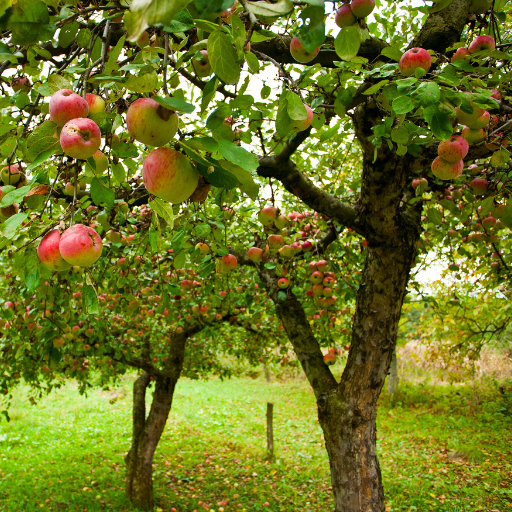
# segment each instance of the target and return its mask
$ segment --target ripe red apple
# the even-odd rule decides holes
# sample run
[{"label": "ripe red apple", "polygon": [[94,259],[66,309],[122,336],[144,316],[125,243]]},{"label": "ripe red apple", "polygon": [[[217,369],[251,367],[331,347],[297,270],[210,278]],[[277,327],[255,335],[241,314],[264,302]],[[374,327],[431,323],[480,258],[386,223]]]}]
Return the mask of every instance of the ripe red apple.
[{"label": "ripe red apple", "polygon": [[307,115],[306,119],[302,120],[294,120],[291,126],[291,129],[298,132],[306,130],[311,125],[313,118],[313,112],[309,106],[305,104],[304,105],[307,111]]},{"label": "ripe red apple", "polygon": [[471,181],[470,186],[474,194],[481,195],[485,194],[488,188],[488,184],[489,184],[487,180],[483,178],[476,178]]},{"label": "ripe red apple", "polygon": [[192,66],[196,75],[201,78],[210,76],[212,72],[211,65],[209,62],[207,50],[200,50],[201,55],[202,55],[201,59],[197,59],[193,58],[191,60]]},{"label": "ripe red apple", "polygon": [[105,111],[105,101],[99,96],[95,94],[87,93],[85,99],[89,107],[89,115],[92,115],[101,112]]},{"label": "ripe red apple", "polygon": [[49,107],[50,119],[59,126],[64,126],[69,121],[73,119],[87,117],[89,111],[89,107],[87,102],[84,98],[68,89],[61,89],[53,94],[49,103]]},{"label": "ripe red apple", "polygon": [[318,271],[313,272],[311,276],[310,277],[310,281],[314,284],[319,284],[323,282],[324,274],[321,272],[317,270]]},{"label": "ripe red apple", "polygon": [[248,258],[255,263],[260,263],[263,261],[264,251],[260,248],[256,247],[252,247],[248,250],[247,254]]},{"label": "ripe red apple", "polygon": [[464,165],[463,159],[453,164],[444,160],[440,157],[436,157],[433,162],[431,168],[434,175],[435,176],[443,180],[451,180],[457,178],[462,172]]},{"label": "ripe red apple", "polygon": [[63,127],[60,136],[60,140],[61,146],[65,154],[73,158],[82,159],[86,159],[93,156],[98,150],[101,144],[101,133],[99,127],[93,120],[86,118],[78,118],[69,120]]},{"label": "ripe red apple", "polygon": [[405,52],[402,56],[399,62],[399,67],[401,74],[407,77],[414,75],[417,68],[421,68],[428,72],[431,66],[432,60],[430,55],[426,49],[416,47]]},{"label": "ripe red apple", "polygon": [[129,134],[138,141],[149,146],[160,147],[165,145],[173,138],[177,131],[178,127],[178,118],[177,113],[161,105],[151,98],[139,98],[129,106],[126,117],[127,127]]},{"label": "ripe red apple", "polygon": [[489,229],[494,227],[496,224],[496,219],[492,216],[488,216],[482,220],[482,224],[485,228]]},{"label": "ripe red apple", "polygon": [[288,279],[283,277],[279,279],[277,284],[280,289],[285,289],[289,287],[290,285],[290,283]]},{"label": "ripe red apple", "polygon": [[12,88],[15,92],[22,91],[27,93],[29,92],[31,87],[31,83],[29,79],[26,77],[14,77],[11,82],[11,86]]},{"label": "ripe red apple", "polygon": [[235,256],[231,254],[230,254],[223,256],[219,261],[219,271],[222,273],[226,273],[230,272],[236,268],[237,266],[237,260]]},{"label": "ripe red apple", "polygon": [[472,41],[468,48],[470,54],[476,53],[482,51],[493,51],[496,47],[494,38],[488,35],[479,35]]},{"label": "ripe red apple", "polygon": [[496,89],[491,89],[492,94],[491,97],[498,100],[501,100],[501,92]]},{"label": "ripe red apple", "polygon": [[480,142],[486,138],[486,132],[484,128],[481,128],[476,130],[472,129],[467,126],[465,126],[461,132],[461,136],[466,139],[469,144],[472,144]]},{"label": "ripe red apple", "polygon": [[453,164],[463,159],[467,154],[469,150],[469,145],[467,141],[462,137],[458,135],[452,135],[449,139],[440,143],[438,147],[438,155],[446,161]]},{"label": "ripe red apple", "polygon": [[336,362],[336,358],[337,358],[336,354],[331,353],[329,352],[323,356],[323,360],[326,365],[331,366],[329,365],[334,365]]},{"label": "ripe red apple", "polygon": [[290,52],[292,56],[297,62],[304,63],[308,63],[315,59],[319,52],[320,48],[321,47],[317,47],[313,52],[308,52],[297,37],[293,37],[290,44]]},{"label": "ripe red apple", "polygon": [[63,232],[60,241],[59,248],[62,258],[71,265],[82,266],[89,266],[96,262],[101,255],[103,246],[101,238],[94,229],[82,224],[75,224]]},{"label": "ripe red apple", "polygon": [[258,213],[258,221],[265,226],[270,226],[275,221],[277,213],[277,209],[273,206],[269,206],[264,208]]},{"label": "ripe red apple", "polygon": [[308,252],[308,251],[312,250],[313,246],[313,245],[309,240],[305,240],[302,245],[302,249],[304,252]]},{"label": "ripe red apple", "polygon": [[426,190],[428,186],[428,180],[425,178],[417,178],[419,179],[414,179],[411,184],[412,188],[415,189],[419,187],[420,190]]},{"label": "ripe red apple", "polygon": [[16,185],[20,180],[22,178],[21,167],[19,164],[11,164],[11,165],[3,167],[0,173],[0,177],[2,181],[5,185]]},{"label": "ripe red apple", "polygon": [[460,60],[468,61],[470,53],[469,52],[466,48],[462,47],[459,47],[452,57],[451,60],[452,63],[456,62]]},{"label": "ripe red apple", "polygon": [[335,22],[338,27],[343,28],[351,26],[356,22],[356,18],[351,9],[350,4],[342,4],[340,8],[336,11],[335,18]]},{"label": "ripe red apple", "polygon": [[197,171],[186,156],[172,148],[162,147],[151,152],[144,161],[142,174],[145,187],[151,193],[160,198],[175,204],[181,203],[190,197],[198,186],[199,176]]},{"label": "ripe red apple", "polygon": [[43,265],[53,271],[60,271],[69,269],[72,266],[62,258],[59,248],[61,237],[59,230],[55,229],[46,234],[40,243],[37,250],[39,258]]},{"label": "ripe red apple", "polygon": [[350,4],[351,9],[353,14],[358,18],[364,18],[368,16],[374,10],[375,6],[375,0],[352,0]]}]

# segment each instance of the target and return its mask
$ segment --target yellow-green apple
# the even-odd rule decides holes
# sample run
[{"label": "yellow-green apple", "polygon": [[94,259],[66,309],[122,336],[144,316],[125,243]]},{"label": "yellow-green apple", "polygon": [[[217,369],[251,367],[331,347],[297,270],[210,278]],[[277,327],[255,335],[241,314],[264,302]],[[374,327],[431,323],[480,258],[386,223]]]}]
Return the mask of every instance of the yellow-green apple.
[{"label": "yellow-green apple", "polygon": [[265,226],[270,226],[275,221],[277,214],[277,209],[273,206],[269,206],[264,208],[258,213],[258,218],[259,222]]},{"label": "yellow-green apple", "polygon": [[59,250],[62,257],[65,261],[72,265],[81,267],[91,265],[97,261],[101,255],[103,244],[101,239],[97,232],[92,228],[81,224],[74,224],[62,233],[59,245]]},{"label": "yellow-green apple", "polygon": [[350,4],[351,9],[353,14],[358,18],[364,18],[368,16],[374,10],[375,6],[375,0],[352,0]]},{"label": "yellow-green apple", "polygon": [[451,60],[452,63],[456,62],[460,60],[468,61],[470,53],[469,52],[466,48],[462,47],[459,47],[452,57]]},{"label": "yellow-green apple", "polygon": [[54,93],[50,99],[49,106],[50,119],[58,125],[62,127],[69,121],[73,119],[87,117],[89,110],[88,102],[81,96],[68,89],[61,89]]},{"label": "yellow-green apple", "polygon": [[485,139],[486,135],[486,129],[482,128],[476,130],[472,129],[466,126],[462,129],[461,136],[470,144],[472,144],[480,142]]},{"label": "yellow-green apple", "polygon": [[88,104],[89,108],[89,115],[96,114],[105,111],[105,101],[99,96],[95,94],[87,93],[85,99]]},{"label": "yellow-green apple", "polygon": [[486,179],[482,178],[476,178],[471,181],[470,186],[474,194],[481,195],[485,194],[488,188],[488,182]]},{"label": "yellow-green apple", "polygon": [[457,178],[462,172],[464,165],[463,159],[455,163],[451,163],[444,160],[439,156],[434,159],[431,168],[433,174],[440,179],[445,180],[451,180]]},{"label": "yellow-green apple", "polygon": [[311,52],[306,51],[306,50],[300,41],[297,37],[293,37],[290,44],[290,52],[292,56],[297,62],[304,63],[308,63],[316,58],[319,52],[320,46]]},{"label": "yellow-green apple", "polygon": [[236,268],[237,266],[237,260],[235,256],[231,254],[228,254],[220,258],[218,268],[221,273],[226,273],[230,272]]},{"label": "yellow-green apple", "polygon": [[483,51],[493,51],[495,48],[495,42],[494,38],[488,35],[479,35],[472,41],[468,48],[470,54],[471,54]]},{"label": "yellow-green apple", "polygon": [[329,298],[333,296],[334,292],[332,288],[330,287],[325,287],[324,285],[323,292],[323,296],[327,298]]},{"label": "yellow-green apple", "polygon": [[[98,150],[93,156],[93,158],[95,162],[95,174],[102,174],[108,169],[109,163],[107,156],[100,150]],[[87,164],[88,168],[92,169],[92,167]]]},{"label": "yellow-green apple", "polygon": [[274,223],[277,228],[283,230],[281,229],[285,229],[289,224],[289,221],[287,217],[284,215],[280,215],[275,219]]},{"label": "yellow-green apple", "polygon": [[319,297],[323,296],[323,292],[324,288],[323,284],[319,283],[315,283],[312,288],[313,292],[313,294],[315,297]]},{"label": "yellow-green apple", "polygon": [[284,258],[290,258],[294,256],[295,256],[296,251],[295,250],[292,246],[288,245],[283,245],[278,251],[279,255]]},{"label": "yellow-green apple", "polygon": [[138,141],[149,146],[160,147],[165,145],[173,138],[177,131],[179,122],[176,112],[164,107],[151,98],[140,98],[131,104],[127,112],[127,128],[130,135]]},{"label": "yellow-green apple", "polygon": [[260,248],[256,247],[252,247],[248,250],[247,254],[248,258],[255,263],[261,263],[263,260],[264,255],[264,251]]},{"label": "yellow-green apple", "polygon": [[289,287],[290,285],[290,283],[288,279],[284,277],[278,280],[277,284],[280,289],[285,289]]},{"label": "yellow-green apple", "polygon": [[267,241],[269,249],[270,254],[276,254],[279,249],[284,246],[285,242],[283,236],[274,234],[273,234],[268,237]]},{"label": "yellow-green apple", "polygon": [[197,244],[196,244],[195,248],[199,251],[200,254],[204,256],[208,254],[210,251],[210,247],[205,243],[201,243],[201,242]]},{"label": "yellow-green apple", "polygon": [[472,0],[470,6],[469,12],[473,14],[483,14],[488,11],[491,7],[492,3],[492,0]]},{"label": "yellow-green apple", "polygon": [[86,159],[93,156],[98,150],[101,144],[101,133],[99,127],[93,120],[86,118],[77,118],[69,120],[63,127],[60,136],[60,142],[62,149],[67,156],[79,159]]},{"label": "yellow-green apple", "polygon": [[197,76],[202,78],[210,76],[212,72],[211,65],[209,62],[207,50],[203,50],[198,51],[201,55],[201,59],[197,59],[193,58],[191,60],[192,66],[196,75]]},{"label": "yellow-green apple", "polygon": [[183,202],[191,196],[198,185],[199,177],[198,172],[187,157],[174,149],[166,147],[161,147],[149,153],[144,162],[142,172],[144,184],[147,190],[152,194],[166,201],[176,204]]},{"label": "yellow-green apple", "polygon": [[461,136],[457,135],[452,135],[449,139],[441,142],[438,147],[438,156],[448,162],[453,164],[458,162],[464,158],[467,154],[469,150],[469,145],[467,140]]},{"label": "yellow-green apple", "polygon": [[428,72],[432,62],[431,57],[427,50],[417,47],[404,52],[399,62],[399,67],[401,74],[407,77],[414,75],[417,68],[421,68]]},{"label": "yellow-green apple", "polygon": [[336,12],[334,21],[338,27],[343,28],[351,26],[356,22],[356,17],[353,13],[351,9],[350,4],[342,4]]},{"label": "yellow-green apple", "polygon": [[112,230],[110,230],[106,235],[106,239],[112,243],[117,244],[122,243],[122,236],[119,232]]},{"label": "yellow-green apple", "polygon": [[7,185],[16,185],[20,180],[22,178],[21,167],[19,164],[12,164],[2,168],[0,175],[2,182]]},{"label": "yellow-green apple", "polygon": [[470,113],[463,111],[458,107],[456,107],[456,113],[457,121],[461,124],[465,125],[473,129],[482,128],[487,125],[482,126],[474,127],[475,124],[479,124],[479,120],[486,112],[483,108],[479,107],[472,102],[469,102],[472,110]]},{"label": "yellow-green apple", "polygon": [[294,120],[291,126],[291,129],[298,132],[306,130],[311,125],[313,118],[313,113],[311,109],[308,105],[304,104],[305,108],[306,108],[307,116],[304,120]]},{"label": "yellow-green apple", "polygon": [[16,92],[20,91],[27,92],[31,89],[31,84],[30,80],[26,77],[21,76],[23,77],[14,77],[11,82],[11,86],[14,91]]},{"label": "yellow-green apple", "polygon": [[54,271],[61,271],[71,268],[71,264],[65,261],[62,257],[59,248],[61,237],[59,230],[55,229],[46,234],[40,243],[37,250],[39,259],[44,266]]}]

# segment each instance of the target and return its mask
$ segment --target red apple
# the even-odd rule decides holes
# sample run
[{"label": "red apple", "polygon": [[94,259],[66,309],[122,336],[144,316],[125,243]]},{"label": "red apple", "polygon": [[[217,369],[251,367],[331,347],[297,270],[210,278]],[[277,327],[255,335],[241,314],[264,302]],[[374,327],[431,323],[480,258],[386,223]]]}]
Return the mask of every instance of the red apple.
[{"label": "red apple", "polygon": [[237,260],[235,256],[231,254],[230,254],[223,256],[219,261],[219,269],[221,273],[226,273],[230,272],[236,268],[237,266]]},{"label": "red apple", "polygon": [[407,77],[414,75],[417,68],[421,68],[428,72],[432,62],[430,54],[425,49],[416,47],[405,52],[402,56],[399,62],[399,69],[402,74]]},{"label": "red apple", "polygon": [[197,171],[186,156],[172,148],[162,147],[151,152],[144,161],[142,173],[145,187],[151,193],[160,198],[175,204],[181,203],[190,197],[198,186],[199,176]]},{"label": "red apple", "polygon": [[304,63],[308,63],[315,59],[319,52],[320,48],[321,47],[317,47],[314,51],[310,52],[306,51],[306,50],[300,41],[297,37],[293,37],[290,44],[290,52],[292,56],[297,62]]},{"label": "red apple", "polygon": [[331,353],[329,352],[323,356],[323,360],[326,365],[331,366],[329,365],[334,365],[336,362],[336,358],[337,358],[336,354]]},{"label": "red apple", "polygon": [[89,111],[89,107],[87,102],[84,98],[68,89],[61,89],[53,94],[49,103],[49,107],[50,119],[58,125],[63,126],[69,121],[73,119],[87,117]]},{"label": "red apple", "polygon": [[436,157],[433,162],[431,168],[434,175],[435,176],[443,180],[451,180],[457,178],[462,172],[465,163],[461,160],[458,162],[452,164],[444,160],[440,157]]},{"label": "red apple", "polygon": [[85,99],[89,107],[89,115],[95,114],[101,112],[105,111],[105,101],[99,96],[95,94],[87,93]]},{"label": "red apple", "polygon": [[40,243],[37,250],[39,258],[43,265],[53,271],[60,271],[69,269],[72,266],[62,258],[59,248],[61,237],[59,230],[55,229],[46,234]]},{"label": "red apple", "polygon": [[154,100],[150,98],[139,98],[129,106],[126,117],[127,127],[129,134],[138,141],[149,146],[160,147],[165,145],[173,138],[177,131],[178,127],[178,117],[176,113],[169,109],[160,105]]},{"label": "red apple", "polygon": [[96,262],[101,255],[103,246],[101,238],[95,230],[87,226],[80,224],[75,224],[63,232],[60,241],[59,248],[62,258],[71,265],[82,266],[89,266]]},{"label": "red apple", "polygon": [[86,118],[77,118],[69,120],[63,127],[60,136],[60,143],[65,154],[73,158],[82,159],[86,159],[93,156],[98,150],[101,144],[101,134],[98,125],[90,119]]},{"label": "red apple", "polygon": [[375,6],[375,0],[352,0],[350,4],[351,9],[353,14],[358,18],[364,18],[368,16],[374,10]]},{"label": "red apple", "polygon": [[309,106],[305,104],[304,105],[306,109],[307,115],[306,119],[302,120],[294,120],[291,126],[291,129],[298,132],[306,130],[311,125],[313,118],[313,112]]},{"label": "red apple", "polygon": [[277,235],[273,234],[268,237],[267,241],[270,253],[275,254],[284,244],[284,239],[281,235]]},{"label": "red apple", "polygon": [[26,77],[14,77],[11,82],[11,86],[12,88],[15,92],[22,91],[28,93],[31,87],[31,83],[29,79]]},{"label": "red apple", "polygon": [[289,287],[290,285],[289,280],[286,278],[280,278],[277,284],[280,289],[285,289]]},{"label": "red apple", "polygon": [[453,164],[463,159],[467,154],[469,150],[469,145],[467,141],[462,137],[458,135],[452,135],[449,139],[440,143],[438,147],[438,155],[446,161]]},{"label": "red apple", "polygon": [[264,251],[260,248],[256,247],[252,247],[248,250],[247,254],[248,258],[255,263],[260,263],[263,261]]},{"label": "red apple", "polygon": [[474,194],[481,195],[485,194],[488,188],[488,182],[486,179],[480,178],[476,178],[471,181],[470,186]]},{"label": "red apple", "polygon": [[354,25],[356,18],[351,9],[350,4],[342,4],[340,8],[336,11],[335,18],[335,22],[338,27],[343,28]]},{"label": "red apple", "polygon": [[21,166],[18,164],[11,164],[11,165],[3,167],[0,173],[0,177],[2,181],[5,185],[16,185],[20,180],[22,176],[21,170]]},{"label": "red apple", "polygon": [[495,48],[495,42],[494,38],[488,35],[479,35],[472,41],[468,48],[470,54],[476,53],[482,51],[493,51]]},{"label": "red apple", "polygon": [[456,62],[460,60],[468,61],[470,53],[469,52],[466,48],[462,47],[459,47],[452,57],[451,60],[452,63]]}]

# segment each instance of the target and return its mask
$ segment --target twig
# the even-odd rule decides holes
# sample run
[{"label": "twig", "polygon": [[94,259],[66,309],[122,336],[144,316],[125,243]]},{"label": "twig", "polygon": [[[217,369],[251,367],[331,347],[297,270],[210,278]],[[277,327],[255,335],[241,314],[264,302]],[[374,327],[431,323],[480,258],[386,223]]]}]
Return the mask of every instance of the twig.
[{"label": "twig", "polygon": [[73,224],[73,220],[75,207],[76,200],[77,198],[78,176],[78,160],[75,160],[74,181],[74,188],[73,199],[72,204],[71,211],[70,228]]},{"label": "twig", "polygon": [[163,69],[163,88],[165,95],[169,95],[168,89],[167,86],[167,71],[169,52],[169,34],[166,32],[164,36],[164,58]]}]

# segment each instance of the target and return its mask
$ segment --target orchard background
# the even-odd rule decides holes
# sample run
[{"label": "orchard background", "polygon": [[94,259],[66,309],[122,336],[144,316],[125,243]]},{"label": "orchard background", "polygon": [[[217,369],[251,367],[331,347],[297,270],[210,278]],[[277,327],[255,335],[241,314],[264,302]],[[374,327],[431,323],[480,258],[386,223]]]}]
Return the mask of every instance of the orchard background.
[{"label": "orchard background", "polygon": [[[388,511],[377,447],[377,405],[388,373],[389,395],[383,407],[425,402],[419,394],[397,386],[397,348],[409,339],[419,340],[415,355],[433,364],[415,369],[421,377],[473,382],[471,408],[454,407],[461,414],[481,415],[494,432],[504,432],[486,450],[500,449],[511,434],[502,421],[510,412],[510,386],[507,379],[512,214],[509,139],[512,124],[510,98],[510,4],[504,0],[440,0],[430,4],[360,0],[350,2],[217,0],[74,3],[8,0],[0,6],[1,146],[0,247],[3,266],[0,353],[0,382],[6,423],[11,419],[23,389],[34,406],[75,385],[82,395],[133,381],[130,444],[125,451],[124,503],[98,500],[84,506],[153,509],[155,450],[163,437],[177,387],[195,396],[199,389],[178,382],[180,378],[239,377],[250,366],[263,367],[268,378],[288,367],[300,369],[309,384],[292,399],[303,417],[320,427],[326,452],[317,464],[325,485],[328,456],[331,497],[320,505],[342,512]],[[491,486],[505,491],[464,503],[458,497],[468,489],[441,491],[438,505],[451,498],[453,511],[511,505],[507,448]],[[502,380],[475,392],[481,355],[494,358]],[[291,504],[278,500],[232,505],[250,509],[305,510],[312,504],[296,493]],[[25,507],[81,506],[88,501],[52,498],[23,501]],[[440,282],[427,287],[416,275],[434,262],[446,269]],[[14,511],[25,491],[4,492],[0,507]],[[216,500],[178,501],[175,510],[193,510]],[[394,507],[417,507],[413,491],[408,505],[393,495]],[[8,486],[15,473],[2,471],[2,483]],[[252,393],[247,379],[235,391]],[[164,490],[156,506],[170,506]],[[179,467],[172,451],[164,464]],[[174,429],[175,444],[182,442],[184,432]],[[232,501],[219,498],[225,511]],[[394,448],[402,443],[393,431]]]}]

